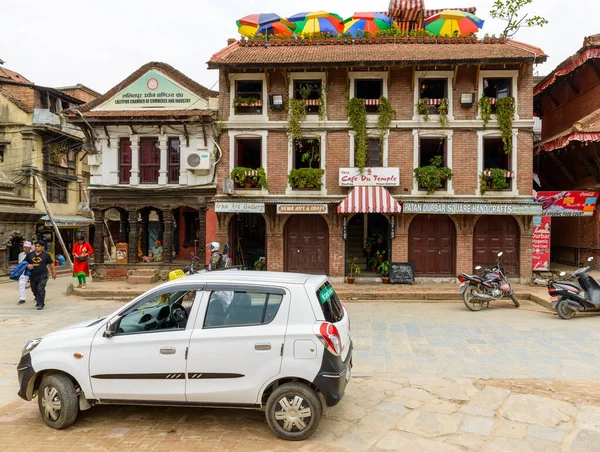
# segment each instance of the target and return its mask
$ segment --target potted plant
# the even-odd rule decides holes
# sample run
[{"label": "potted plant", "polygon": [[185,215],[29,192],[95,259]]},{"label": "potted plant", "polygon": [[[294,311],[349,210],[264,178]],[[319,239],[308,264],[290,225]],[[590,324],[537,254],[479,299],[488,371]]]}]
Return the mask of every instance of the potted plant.
[{"label": "potted plant", "polygon": [[416,105],[417,113],[418,115],[422,115],[425,122],[429,120],[429,111],[428,98],[421,98]]},{"label": "potted plant", "polygon": [[424,188],[427,190],[427,194],[433,194],[438,189],[442,188],[447,180],[451,180],[453,175],[452,169],[443,166],[443,156],[436,156],[430,160],[430,165],[414,169],[415,178],[419,186]]},{"label": "potted plant", "polygon": [[377,269],[380,274],[382,278],[382,283],[384,284],[388,284],[389,282],[389,278],[390,262],[386,260],[387,261],[382,261],[379,265]]},{"label": "potted plant", "polygon": [[383,233],[379,230],[374,230],[372,234],[372,237],[375,239],[376,243],[380,244],[383,243],[384,239],[384,237]]},{"label": "potted plant", "polygon": [[375,239],[372,237],[367,237],[365,240],[365,250],[367,253],[371,253],[372,251],[372,247],[375,242]]},{"label": "potted plant", "polygon": [[288,180],[291,187],[297,189],[319,189],[323,186],[322,178],[325,170],[318,168],[312,168],[300,168],[291,170],[288,176]]},{"label": "potted plant", "polygon": [[437,110],[439,117],[439,121],[442,127],[446,128],[448,125],[449,103],[447,98],[443,98],[440,103]]},{"label": "potted plant", "polygon": [[348,264],[349,268],[350,276],[347,276],[346,279],[348,284],[354,284],[355,280],[355,276],[353,275],[359,275],[361,274],[361,270],[357,263],[358,259],[356,256],[355,256],[350,259],[346,260],[347,265]]},{"label": "potted plant", "polygon": [[266,269],[266,264],[264,258],[265,257],[260,257],[258,260],[253,263],[253,266],[256,271],[261,271]]},{"label": "potted plant", "polygon": [[512,123],[515,113],[515,106],[514,97],[507,97],[503,98],[497,99],[496,106],[496,116],[501,133],[505,153],[510,153],[513,147],[512,144],[513,130]]},{"label": "potted plant", "polygon": [[[262,167],[255,169],[244,167],[235,167],[232,171],[230,177],[237,183],[239,187],[250,188],[267,188],[266,174],[264,168]],[[256,172],[256,174],[252,173]]]},{"label": "potted plant", "polygon": [[378,263],[380,263],[384,260],[386,252],[385,250],[378,250],[375,254],[374,256],[376,259]]},{"label": "potted plant", "polygon": [[374,272],[375,272],[378,265],[378,262],[376,257],[374,256],[368,261],[368,265],[371,271]]},{"label": "potted plant", "polygon": [[486,170],[480,174],[480,189],[482,196],[489,190],[503,190],[509,188],[509,182],[507,181],[507,177],[508,171],[504,169],[498,168],[492,168]]}]

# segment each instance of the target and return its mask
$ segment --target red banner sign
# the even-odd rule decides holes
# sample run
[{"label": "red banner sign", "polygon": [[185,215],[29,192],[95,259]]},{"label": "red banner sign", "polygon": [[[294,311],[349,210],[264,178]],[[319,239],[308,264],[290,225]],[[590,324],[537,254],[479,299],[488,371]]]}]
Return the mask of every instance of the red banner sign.
[{"label": "red banner sign", "polygon": [[565,191],[561,192],[538,192],[535,199],[542,204],[543,215],[548,216],[593,216],[598,198],[599,192],[595,191]]},{"label": "red banner sign", "polygon": [[551,217],[547,216],[542,217],[533,217],[533,240],[532,265],[534,271],[548,271],[550,267],[550,252],[551,242],[550,237]]}]

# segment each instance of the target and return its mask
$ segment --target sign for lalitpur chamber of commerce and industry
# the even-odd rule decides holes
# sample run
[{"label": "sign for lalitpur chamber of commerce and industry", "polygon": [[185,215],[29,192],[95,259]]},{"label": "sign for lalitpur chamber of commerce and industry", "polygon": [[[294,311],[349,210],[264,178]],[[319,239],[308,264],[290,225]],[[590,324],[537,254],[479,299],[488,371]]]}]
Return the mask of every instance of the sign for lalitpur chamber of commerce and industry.
[{"label": "sign for lalitpur chamber of commerce and industry", "polygon": [[207,101],[194,94],[181,86],[157,70],[153,69],[119,92],[103,104],[94,109],[107,111],[122,110],[138,110],[161,109],[173,110],[186,109],[201,109],[207,107]]},{"label": "sign for lalitpur chamber of commerce and industry", "polygon": [[339,173],[339,186],[399,186],[400,181],[399,172],[399,168],[385,167],[366,167],[361,174],[360,168],[340,168]]},{"label": "sign for lalitpur chamber of commerce and industry", "polygon": [[215,212],[220,213],[265,213],[265,204],[256,202],[257,203],[249,202],[215,202]]},{"label": "sign for lalitpur chamber of commerce and industry", "polygon": [[488,215],[540,215],[542,211],[541,205],[537,204],[482,203],[469,202],[461,203],[454,203],[450,202],[446,203],[432,202],[415,202],[405,201],[403,204],[403,213],[410,213],[447,214]]},{"label": "sign for lalitpur chamber of commerce and industry", "polygon": [[328,214],[328,204],[277,204],[277,214]]}]

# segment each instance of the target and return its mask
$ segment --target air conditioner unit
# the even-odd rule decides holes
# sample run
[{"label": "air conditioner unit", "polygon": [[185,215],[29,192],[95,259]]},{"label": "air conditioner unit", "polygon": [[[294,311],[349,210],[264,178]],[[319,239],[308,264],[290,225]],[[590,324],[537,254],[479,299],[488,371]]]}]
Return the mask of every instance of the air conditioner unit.
[{"label": "air conditioner unit", "polygon": [[209,174],[211,167],[211,162],[210,153],[206,150],[201,151],[195,151],[191,152],[187,155],[186,162],[186,169],[193,172],[200,174]]},{"label": "air conditioner unit", "polygon": [[234,192],[234,180],[230,178],[224,178],[223,181],[223,193],[226,194],[233,194]]}]

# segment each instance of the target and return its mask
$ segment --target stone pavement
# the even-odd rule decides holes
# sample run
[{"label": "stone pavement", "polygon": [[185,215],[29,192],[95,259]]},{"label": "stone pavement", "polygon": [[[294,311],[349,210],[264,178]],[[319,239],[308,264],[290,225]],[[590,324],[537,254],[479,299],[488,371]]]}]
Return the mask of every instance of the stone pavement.
[{"label": "stone pavement", "polygon": [[581,316],[569,321],[562,321],[536,304],[526,301],[517,309],[509,302],[494,305],[480,312],[470,312],[460,302],[438,303],[415,303],[373,302],[349,303],[355,347],[353,378],[341,403],[327,411],[319,429],[313,437],[302,443],[281,442],[270,433],[261,411],[142,407],[97,407],[82,413],[74,426],[63,431],[55,431],[45,426],[39,416],[36,402],[24,402],[16,396],[17,386],[15,367],[25,340],[70,324],[109,313],[121,306],[122,302],[64,296],[63,292],[71,277],[49,282],[47,309],[37,312],[30,301],[21,307],[16,305],[17,285],[0,286],[0,337],[4,346],[0,351],[0,451],[143,450],[246,450],[451,451],[592,451],[600,449],[600,391],[596,375],[600,366],[600,330],[597,316]]}]

